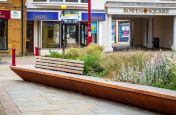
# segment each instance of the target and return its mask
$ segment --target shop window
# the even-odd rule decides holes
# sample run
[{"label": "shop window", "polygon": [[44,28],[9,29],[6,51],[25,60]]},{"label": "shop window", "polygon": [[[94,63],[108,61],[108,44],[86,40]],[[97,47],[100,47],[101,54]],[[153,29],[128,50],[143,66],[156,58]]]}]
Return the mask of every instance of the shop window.
[{"label": "shop window", "polygon": [[60,48],[60,36],[59,38],[60,34],[60,30],[59,32],[60,29],[59,22],[48,21],[44,21],[42,25],[43,25],[42,30],[42,48]]},{"label": "shop window", "polygon": [[7,50],[8,48],[8,42],[7,38],[8,26],[8,21],[6,20],[0,20],[0,50]]},{"label": "shop window", "polygon": [[81,0],[81,3],[88,3],[88,0]]},{"label": "shop window", "polygon": [[74,47],[78,45],[78,26],[75,24],[71,25],[65,25],[65,30],[66,44],[67,47]]},{"label": "shop window", "polygon": [[92,43],[97,43],[97,22],[92,22],[91,24],[92,32],[91,30],[92,36]]},{"label": "shop window", "polygon": [[66,2],[78,2],[78,0],[66,0]]}]

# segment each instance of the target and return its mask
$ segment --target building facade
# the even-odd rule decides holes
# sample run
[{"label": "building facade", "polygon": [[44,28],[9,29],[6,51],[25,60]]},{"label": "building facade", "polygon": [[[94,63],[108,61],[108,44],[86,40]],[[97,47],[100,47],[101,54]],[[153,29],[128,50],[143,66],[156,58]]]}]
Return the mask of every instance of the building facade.
[{"label": "building facade", "polygon": [[[111,52],[115,47],[122,46],[129,47],[134,46],[139,47],[154,48],[176,48],[176,1],[152,0],[143,0],[142,2],[139,0],[122,0],[124,1],[116,0],[92,0],[92,42],[99,44],[104,47],[106,52]],[[27,0],[27,39],[26,44],[27,52],[34,52],[35,47],[39,47],[42,55],[48,55],[49,49],[61,51],[62,45],[62,38],[64,37],[66,40],[66,46],[69,47],[77,47],[75,46],[83,47],[87,45],[87,0]],[[63,12],[60,5],[66,5],[68,10],[65,10],[63,17]]]},{"label": "building facade", "polygon": [[[109,23],[111,23],[109,29],[107,30],[112,31],[108,33],[116,33],[114,34],[116,35],[112,36],[112,43],[116,45],[117,46],[121,44],[125,44],[131,46],[143,47],[152,48],[176,48],[176,43],[175,45],[176,37],[176,23],[176,2],[175,0],[171,1],[167,0],[151,0],[137,1],[139,0],[132,1],[128,1],[124,0],[124,1],[111,0],[106,2],[106,9]],[[110,29],[112,27],[113,25],[113,29]],[[111,35],[109,34],[109,38]]]},{"label": "building facade", "polygon": [[[87,22],[88,18],[87,7],[87,0],[41,0],[28,0],[27,3],[27,45],[27,50],[30,54],[30,52],[34,52],[35,48],[35,47],[39,47],[42,55],[43,54],[44,55],[48,53],[49,49],[56,50],[60,50],[62,47],[62,38],[65,37],[66,41],[66,46],[67,48],[72,47],[83,47],[87,45]],[[103,36],[102,33],[103,23],[107,22],[106,21],[106,14],[104,8],[104,2],[100,3],[102,4],[102,8],[96,7],[97,5],[98,4],[93,2],[92,5],[93,5],[92,16],[92,42],[100,44]],[[61,9],[61,5],[65,5],[68,7],[67,8],[64,12],[64,17],[63,14],[63,10]]]},{"label": "building facade", "polygon": [[[9,55],[11,54],[11,50],[12,48],[16,48],[17,55],[22,55],[25,50],[25,32],[25,23],[26,17],[25,12],[26,14],[25,6],[23,7],[24,13],[22,16],[21,10],[22,12],[22,0],[0,0],[0,56]],[[22,31],[22,27],[23,29],[24,31]],[[21,20],[24,19],[23,21]],[[23,16],[23,18],[21,17]],[[23,28],[22,26],[23,24]]]}]

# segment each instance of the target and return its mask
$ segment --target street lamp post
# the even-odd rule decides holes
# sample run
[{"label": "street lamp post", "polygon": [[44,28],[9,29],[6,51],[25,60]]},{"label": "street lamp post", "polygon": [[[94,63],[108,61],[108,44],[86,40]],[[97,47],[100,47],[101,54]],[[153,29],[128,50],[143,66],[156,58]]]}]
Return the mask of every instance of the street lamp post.
[{"label": "street lamp post", "polygon": [[65,54],[65,41],[66,43],[65,38],[65,30],[64,23],[64,19],[63,19],[65,15],[65,11],[67,8],[67,6],[65,5],[61,5],[62,13],[62,27],[61,25],[62,29],[62,32],[63,30],[62,35],[62,46],[63,54]]},{"label": "street lamp post", "polygon": [[92,42],[91,31],[91,0],[88,0],[88,31],[87,44],[88,45]]}]

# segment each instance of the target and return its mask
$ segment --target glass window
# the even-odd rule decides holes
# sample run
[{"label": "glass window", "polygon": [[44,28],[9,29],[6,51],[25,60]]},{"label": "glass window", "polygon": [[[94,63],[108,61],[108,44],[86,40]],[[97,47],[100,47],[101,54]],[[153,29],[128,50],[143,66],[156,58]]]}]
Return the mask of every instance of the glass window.
[{"label": "glass window", "polygon": [[65,34],[67,47],[73,47],[77,45],[78,45],[78,35],[77,31],[78,33],[78,29],[77,25],[65,25],[65,32],[66,36]]},{"label": "glass window", "polygon": [[7,34],[8,30],[8,21],[6,20],[0,20],[0,50],[7,50],[8,48]]},{"label": "glass window", "polygon": [[88,3],[88,0],[81,0],[81,3]]},{"label": "glass window", "polygon": [[66,2],[78,2],[78,0],[66,0]]},{"label": "glass window", "polygon": [[42,48],[60,48],[60,40],[59,37],[60,39],[59,35],[60,37],[59,27],[60,29],[59,22],[49,21],[45,21],[43,22],[42,33]]},{"label": "glass window", "polygon": [[91,24],[92,32],[91,30],[92,36],[92,41],[93,43],[97,43],[97,22],[92,22]]}]

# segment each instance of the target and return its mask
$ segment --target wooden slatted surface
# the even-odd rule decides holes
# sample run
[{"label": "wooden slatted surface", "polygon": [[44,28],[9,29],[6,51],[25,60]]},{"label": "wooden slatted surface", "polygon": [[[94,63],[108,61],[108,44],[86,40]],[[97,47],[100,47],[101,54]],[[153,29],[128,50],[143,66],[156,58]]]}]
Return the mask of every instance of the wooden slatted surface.
[{"label": "wooden slatted surface", "polygon": [[38,57],[40,56],[36,57],[36,61],[35,66],[36,68],[47,69],[52,70],[65,72],[77,74],[83,74],[84,66],[84,62],[82,61],[73,60],[63,59],[54,58],[46,57]]}]

